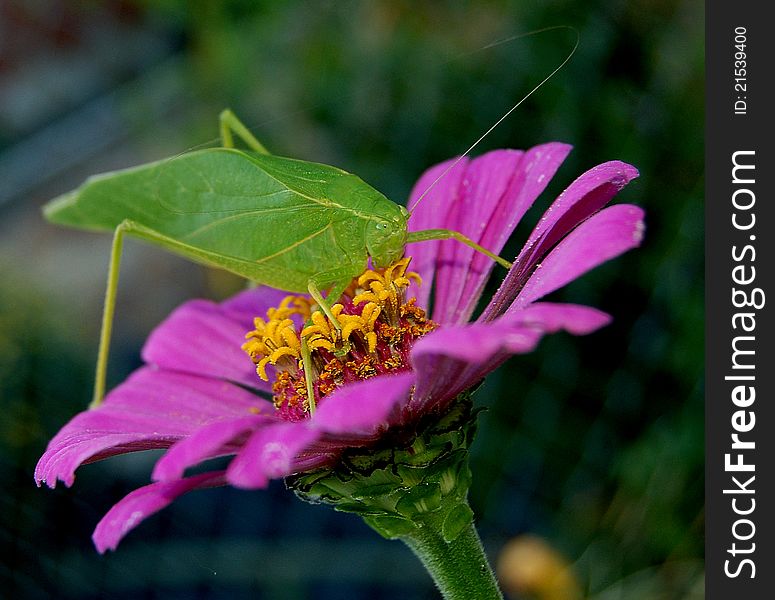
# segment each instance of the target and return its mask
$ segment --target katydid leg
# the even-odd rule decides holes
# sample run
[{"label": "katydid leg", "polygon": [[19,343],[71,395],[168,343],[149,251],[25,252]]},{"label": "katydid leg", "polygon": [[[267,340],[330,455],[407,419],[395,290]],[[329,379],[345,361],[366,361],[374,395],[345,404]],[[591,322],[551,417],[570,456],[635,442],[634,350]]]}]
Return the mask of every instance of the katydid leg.
[{"label": "katydid leg", "polygon": [[301,343],[301,352],[304,371],[308,402],[308,406],[310,415],[314,414],[316,407],[314,392],[314,387],[312,371],[313,366],[312,361],[311,350],[308,345],[306,338],[302,338]]},{"label": "katydid leg", "polygon": [[[330,271],[316,275],[308,281],[308,291],[317,304],[338,331],[341,327],[331,309],[332,303],[337,301],[351,280],[350,269],[342,270]],[[326,298],[322,297],[321,288],[330,287]],[[339,282],[331,285],[331,281]]]},{"label": "katydid leg", "polygon": [[[161,235],[130,220],[124,220],[115,228],[111,251],[107,283],[104,304],[93,397],[90,407],[94,408],[100,405],[105,394],[107,365],[115,308],[116,297],[124,235],[129,234],[155,243],[174,251],[189,250],[186,246],[176,241]],[[198,258],[203,262],[208,262],[204,252],[189,252],[188,256],[194,259]]]},{"label": "katydid leg", "polygon": [[407,243],[436,240],[454,239],[470,247],[476,251],[487,256],[505,268],[510,269],[512,264],[504,259],[483,247],[464,235],[456,231],[444,229],[429,229],[409,233],[407,237]]},{"label": "katydid leg", "polygon": [[236,134],[249,148],[259,153],[269,155],[269,151],[256,139],[248,129],[236,116],[230,109],[226,109],[221,112],[219,118],[221,139],[224,147],[229,148],[234,148],[234,143],[232,133]]},{"label": "katydid leg", "polygon": [[89,408],[95,408],[101,404],[105,393],[107,364],[115,309],[115,305],[124,235],[127,230],[127,221],[118,225],[115,230],[111,250],[108,275],[105,296],[98,353],[92,402]]}]

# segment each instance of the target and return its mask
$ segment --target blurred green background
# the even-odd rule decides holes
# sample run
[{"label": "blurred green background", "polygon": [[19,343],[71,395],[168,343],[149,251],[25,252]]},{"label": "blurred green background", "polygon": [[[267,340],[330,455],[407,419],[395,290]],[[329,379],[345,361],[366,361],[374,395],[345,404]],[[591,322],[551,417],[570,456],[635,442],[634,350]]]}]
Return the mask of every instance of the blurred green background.
[{"label": "blurred green background", "polygon": [[[176,154],[199,144],[215,143],[218,111],[231,106],[274,153],[333,164],[350,170],[401,203],[423,168],[463,151],[505,111],[559,64],[573,45],[573,35],[557,30],[481,51],[493,41],[550,25],[572,25],[582,40],[574,59],[486,140],[474,154],[500,147],[524,148],[553,139],[576,146],[504,254],[514,256],[543,209],[576,175],[605,160],[620,159],[638,166],[642,175],[617,198],[646,208],[648,229],[643,247],[596,270],[559,293],[558,298],[597,306],[615,316],[613,325],[590,337],[552,336],[533,354],[513,359],[487,380],[476,398],[487,407],[473,451],[472,503],[487,550],[494,559],[509,539],[527,533],[538,535],[568,560],[585,595],[601,599],[702,598],[703,540],[703,21],[703,3],[686,0],[583,1],[357,2],[147,1],[15,1],[0,3],[0,403],[0,596],[4,598],[407,598],[436,598],[430,580],[405,546],[383,540],[352,516],[301,504],[277,482],[265,493],[222,489],[193,493],[143,524],[112,554],[98,556],[89,537],[100,516],[125,493],[147,481],[155,455],[142,453],[84,467],[73,489],[37,490],[31,473],[50,436],[88,402],[110,240],[102,236],[57,229],[43,222],[38,208],[48,199],[71,189],[91,174]],[[239,289],[240,281],[130,241],[123,266],[110,379],[115,384],[139,363],[139,349],[147,333],[177,304],[194,296],[220,299]]]}]

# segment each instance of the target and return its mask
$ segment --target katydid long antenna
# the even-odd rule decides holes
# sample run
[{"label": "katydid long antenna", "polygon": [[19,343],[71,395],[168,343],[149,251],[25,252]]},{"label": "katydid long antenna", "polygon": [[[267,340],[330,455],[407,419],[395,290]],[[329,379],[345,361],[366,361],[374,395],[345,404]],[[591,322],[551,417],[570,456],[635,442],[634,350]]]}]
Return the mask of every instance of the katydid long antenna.
[{"label": "katydid long antenna", "polygon": [[499,41],[494,42],[483,47],[478,51],[481,51],[514,41],[518,39],[550,31],[564,29],[572,32],[575,36],[574,45],[565,59],[542,80],[504,114],[491,126],[461,155],[451,164],[425,189],[409,211],[410,217],[419,204],[438,183],[494,130],[506,119],[526,100],[538,90],[569,62],[579,46],[580,38],[578,30],[571,26],[565,25],[557,25],[515,35]]}]

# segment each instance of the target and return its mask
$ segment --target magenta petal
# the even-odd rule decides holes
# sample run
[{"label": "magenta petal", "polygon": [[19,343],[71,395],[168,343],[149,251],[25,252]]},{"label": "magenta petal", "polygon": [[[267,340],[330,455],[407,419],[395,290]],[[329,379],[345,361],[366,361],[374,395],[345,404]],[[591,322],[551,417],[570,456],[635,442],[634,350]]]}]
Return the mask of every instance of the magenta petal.
[{"label": "magenta petal", "polygon": [[312,420],[312,426],[331,434],[343,434],[371,436],[394,419],[389,418],[396,408],[408,399],[408,393],[415,380],[415,375],[412,371],[399,374],[378,376],[339,388],[320,405]]},{"label": "magenta petal", "polygon": [[576,334],[588,333],[608,323],[609,316],[594,308],[572,304],[561,304],[539,303],[503,316],[493,321],[441,328],[417,341],[412,350],[412,361],[418,372],[418,384],[425,379],[433,379],[437,374],[425,368],[424,361],[429,355],[446,356],[471,364],[485,362],[495,353],[502,351],[512,354],[520,354],[532,351],[543,334],[565,329]]},{"label": "magenta petal", "polygon": [[638,171],[632,165],[619,161],[611,161],[594,167],[580,176],[554,201],[544,214],[525,245],[526,252],[520,254],[519,262],[532,261],[535,256],[542,254],[556,243],[578,224],[602,208],[624,187],[633,179],[638,177]]},{"label": "magenta petal", "polygon": [[510,355],[530,352],[534,350],[543,335],[563,329],[574,334],[587,334],[608,323],[611,319],[608,315],[594,308],[570,304],[538,303],[488,322],[441,328],[419,340],[412,349],[412,361],[417,373],[416,397],[420,403],[429,398],[450,397],[475,384]]},{"label": "magenta petal", "polygon": [[234,318],[227,316],[222,307],[215,303],[203,300],[193,300],[180,306],[152,332],[144,347],[142,354],[144,361],[168,370],[233,381],[248,386],[269,391],[272,387],[257,376],[254,365],[250,358],[241,348],[249,329]]},{"label": "magenta petal", "polygon": [[225,480],[222,472],[214,472],[201,474],[190,478],[167,482],[155,483],[140,488],[130,493],[110,509],[99,522],[95,529],[92,538],[98,551],[103,554],[106,550],[114,550],[125,535],[145,519],[172,503],[178,497],[194,489],[213,487],[225,485]]},{"label": "magenta petal", "polygon": [[538,223],[502,284],[481,316],[479,320],[491,320],[504,312],[517,296],[536,265],[550,249],[572,229],[606,205],[629,181],[638,176],[637,170],[630,165],[619,161],[612,161],[597,166],[577,178],[552,204]]},{"label": "magenta petal", "polygon": [[168,447],[178,440],[191,434],[204,424],[229,416],[245,415],[259,407],[272,407],[269,403],[230,383],[144,367],[132,374],[126,381],[111,392],[100,407],[80,413],[64,426],[50,442],[35,470],[35,481],[54,487],[58,479],[69,486],[73,484],[75,471],[81,464],[132,451]]},{"label": "magenta petal", "polygon": [[[550,180],[570,150],[570,146],[558,142],[535,147],[527,151],[499,150],[488,153],[470,162],[461,161],[440,180],[410,219],[410,231],[432,228],[445,228],[458,231],[498,254],[521,218]],[[412,269],[418,271],[425,283],[424,288],[411,287],[408,295],[416,295],[419,304],[427,306],[431,283],[436,288],[432,319],[442,323],[457,323],[466,321],[470,316],[494,263],[463,244],[450,240],[442,242],[422,242],[408,245],[406,254],[413,257]],[[416,186],[409,206],[446,168],[455,163],[451,161],[431,169]],[[433,202],[433,212],[427,208]]]},{"label": "magenta petal", "polygon": [[[552,178],[572,148],[569,144],[558,143],[547,143],[527,150],[510,180],[507,188],[491,211],[486,214],[487,226],[478,239],[479,244],[499,255],[506,242],[525,213],[533,204]],[[450,318],[450,322],[458,323],[468,321],[475,308],[489,275],[496,263],[484,255],[468,249],[471,261],[465,282],[460,295],[460,300]]]},{"label": "magenta petal", "polygon": [[[412,190],[407,205],[412,212],[408,225],[409,232],[435,228],[445,228],[450,227],[448,210],[457,199],[462,179],[469,161],[463,158],[455,165],[455,158],[435,166],[424,172]],[[404,255],[413,257],[410,269],[418,273],[423,280],[423,285],[418,287],[414,282],[407,291],[408,297],[416,297],[419,306],[428,306],[437,258],[441,241],[430,241],[408,244]],[[452,167],[427,194],[416,209],[414,207],[421,195],[450,167]]]},{"label": "magenta petal", "polygon": [[303,451],[320,437],[320,433],[308,427],[307,422],[282,423],[261,428],[254,433],[239,453],[231,462],[227,470],[227,479],[233,486],[245,488],[264,488],[270,479],[284,477],[296,471],[297,458]]},{"label": "magenta petal", "polygon": [[565,238],[543,261],[530,277],[515,301],[512,308],[519,308],[528,304],[565,285],[600,264],[626,251],[639,245],[643,237],[643,210],[636,206],[624,204],[610,207],[600,212],[580,225]]},{"label": "magenta petal", "polygon": [[522,325],[539,329],[546,333],[553,333],[563,330],[574,335],[587,335],[610,323],[611,319],[610,315],[595,308],[576,304],[542,302],[532,304],[524,309],[502,317],[507,320],[514,319],[520,321]]},{"label": "magenta petal", "polygon": [[258,287],[246,290],[226,300],[220,304],[223,314],[231,318],[244,328],[243,334],[253,329],[253,321],[255,317],[265,317],[268,309],[279,306],[282,300],[290,294],[286,291],[279,290],[266,286],[258,286]]},{"label": "magenta petal", "polygon": [[244,441],[246,437],[260,426],[278,420],[274,417],[259,415],[249,415],[211,423],[202,427],[189,436],[175,443],[159,460],[156,464],[151,478],[157,481],[168,481],[182,478],[186,468],[193,466],[204,460],[228,453],[236,452],[240,445],[240,440]]},{"label": "magenta petal", "polygon": [[[447,210],[443,226],[461,233],[478,243],[493,218],[495,209],[503,198],[522,160],[523,152],[511,150],[498,150],[483,155],[471,161],[467,167],[455,202]],[[474,250],[454,239],[440,243],[434,282],[436,290],[432,318],[439,323],[456,323],[460,321],[460,306],[466,306],[468,298],[461,298],[470,265],[473,259]]]}]

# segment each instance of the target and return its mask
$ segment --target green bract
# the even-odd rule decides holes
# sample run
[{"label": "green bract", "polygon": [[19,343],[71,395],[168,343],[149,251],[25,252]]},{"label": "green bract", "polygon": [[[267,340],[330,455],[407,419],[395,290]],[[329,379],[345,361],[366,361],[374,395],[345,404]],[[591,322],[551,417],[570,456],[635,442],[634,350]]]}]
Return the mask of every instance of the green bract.
[{"label": "green bract", "polygon": [[[451,542],[472,523],[473,513],[467,503],[467,495],[471,482],[471,474],[468,465],[468,449],[475,435],[477,411],[472,410],[470,392],[457,399],[445,415],[432,420],[409,432],[394,431],[382,437],[378,447],[352,448],[346,451],[335,468],[303,473],[287,478],[285,483],[307,502],[332,504],[338,511],[360,514],[370,526],[386,538],[400,538],[427,527],[441,532],[445,542]],[[409,440],[402,443],[402,434]]]}]

